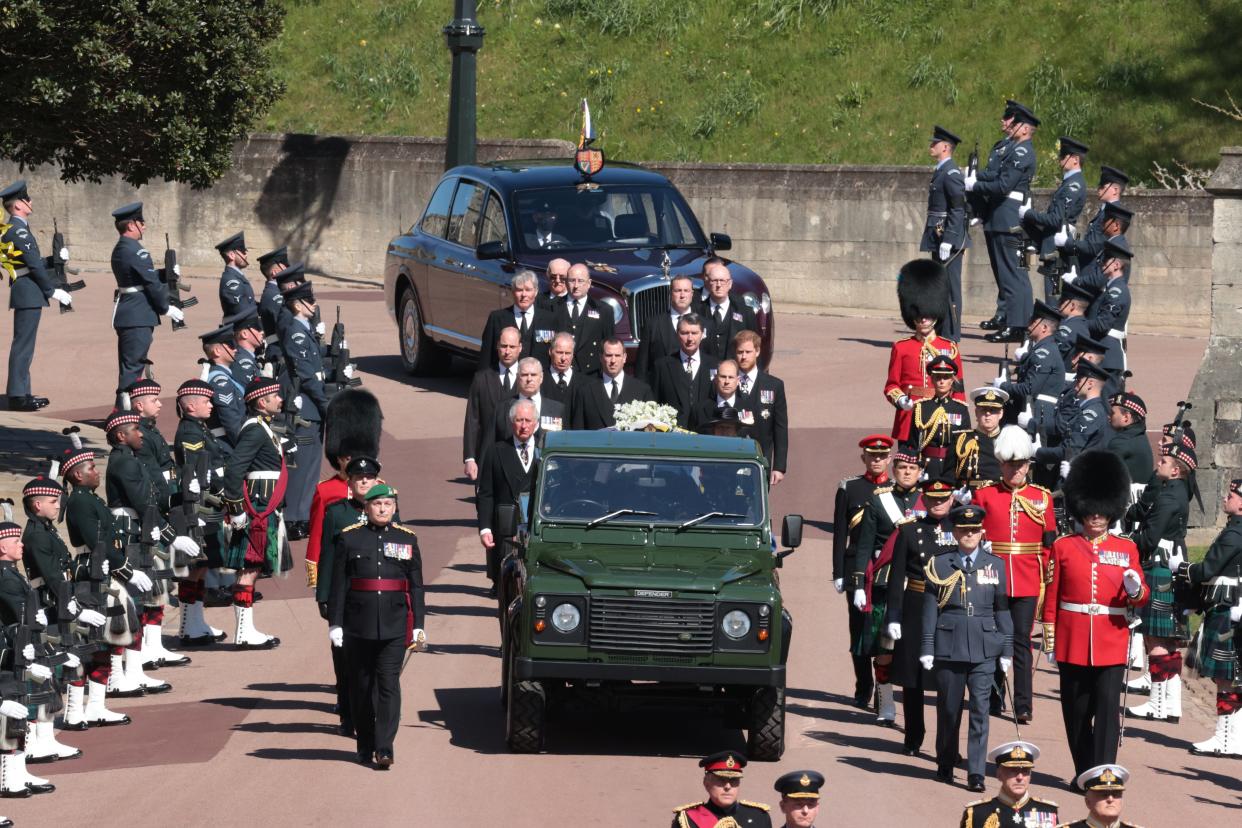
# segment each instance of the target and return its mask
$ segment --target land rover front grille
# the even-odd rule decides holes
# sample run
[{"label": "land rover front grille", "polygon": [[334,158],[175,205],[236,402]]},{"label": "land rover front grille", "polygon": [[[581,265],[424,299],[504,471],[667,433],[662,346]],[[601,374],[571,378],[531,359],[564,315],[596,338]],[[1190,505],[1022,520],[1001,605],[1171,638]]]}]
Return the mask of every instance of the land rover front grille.
[{"label": "land rover front grille", "polygon": [[713,644],[715,611],[714,602],[665,599],[596,596],[591,599],[589,626],[589,647],[600,650],[673,654],[711,653]]}]

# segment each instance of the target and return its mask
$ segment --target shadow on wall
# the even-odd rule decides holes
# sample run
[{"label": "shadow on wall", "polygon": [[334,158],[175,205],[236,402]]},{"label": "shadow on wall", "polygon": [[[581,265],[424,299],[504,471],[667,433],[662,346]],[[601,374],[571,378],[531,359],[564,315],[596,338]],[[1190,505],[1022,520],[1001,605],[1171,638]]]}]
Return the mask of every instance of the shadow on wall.
[{"label": "shadow on wall", "polygon": [[[340,185],[342,171],[352,145],[351,141],[343,137],[290,134],[282,142],[280,159],[267,178],[254,209],[256,217],[272,236],[274,246],[289,245],[292,260],[310,261],[319,247],[323,235],[333,222],[333,210]],[[307,266],[308,275],[321,275],[313,267]]]}]

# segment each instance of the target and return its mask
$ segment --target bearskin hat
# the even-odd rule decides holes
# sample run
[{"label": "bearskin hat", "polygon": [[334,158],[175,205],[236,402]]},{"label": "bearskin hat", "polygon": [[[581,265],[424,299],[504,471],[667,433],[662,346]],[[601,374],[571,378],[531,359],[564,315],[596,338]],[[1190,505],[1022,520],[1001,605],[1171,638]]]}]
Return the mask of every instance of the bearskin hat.
[{"label": "bearskin hat", "polygon": [[915,259],[903,265],[899,273],[897,291],[900,310],[904,323],[913,331],[915,319],[924,316],[941,320],[947,317],[950,311],[950,293],[947,272],[942,265],[929,259]]},{"label": "bearskin hat", "polygon": [[369,391],[353,388],[346,388],[334,396],[328,406],[325,418],[324,452],[327,460],[334,468],[338,468],[338,458],[363,456],[378,457],[383,415],[377,398]]},{"label": "bearskin hat", "polygon": [[1129,504],[1130,492],[1130,478],[1126,466],[1119,456],[1107,450],[1088,450],[1075,457],[1062,487],[1067,509],[1072,516],[1079,520],[1090,514],[1104,515],[1115,521],[1125,513]]}]

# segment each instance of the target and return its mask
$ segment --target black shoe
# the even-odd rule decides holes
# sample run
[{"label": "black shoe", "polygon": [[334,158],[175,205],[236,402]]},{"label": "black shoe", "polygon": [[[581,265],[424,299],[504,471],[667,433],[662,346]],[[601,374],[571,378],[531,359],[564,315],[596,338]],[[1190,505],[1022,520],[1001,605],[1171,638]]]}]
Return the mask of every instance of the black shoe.
[{"label": "black shoe", "polygon": [[204,607],[223,607],[232,605],[234,599],[232,589],[208,588],[205,592],[203,601]]},{"label": "black shoe", "polygon": [[309,534],[309,527],[308,522],[297,521],[288,525],[287,530],[287,537],[289,541],[296,541],[306,539]]},{"label": "black shoe", "polygon": [[209,646],[215,643],[223,642],[227,637],[226,633],[222,632],[218,635],[205,634],[201,636],[189,637],[184,636],[179,638],[179,645],[183,647]]},{"label": "black shoe", "polygon": [[56,786],[49,782],[42,784],[37,784],[27,783],[27,789],[33,794],[42,794],[51,793],[56,790]]},{"label": "black shoe", "polygon": [[853,698],[855,706],[861,709],[867,709],[870,705],[871,700],[874,692],[874,688],[868,688],[864,690],[860,689],[856,690]]},{"label": "black shoe", "polygon": [[984,337],[985,340],[992,343],[1022,343],[1026,337],[1026,333],[1024,329],[1016,327],[1011,327],[998,330],[994,333]]},{"label": "black shoe", "polygon": [[379,770],[388,770],[394,763],[394,758],[392,753],[388,751],[381,751],[376,753],[375,764]]},{"label": "black shoe", "polygon": [[993,317],[979,323],[979,327],[984,330],[998,330],[1002,328],[1004,320],[1000,314],[998,314]]},{"label": "black shoe", "polygon": [[356,737],[356,732],[352,723],[346,722],[341,722],[338,727],[338,732],[340,736],[352,739]]},{"label": "black shoe", "polygon": [[372,762],[373,754],[371,751],[363,751],[359,750],[356,755],[356,761],[360,764],[366,766],[370,766]]},{"label": "black shoe", "polygon": [[39,410],[42,406],[38,405],[31,397],[9,397],[9,411],[28,412],[33,412]]},{"label": "black shoe", "polygon": [[967,790],[973,792],[985,792],[985,786],[983,776],[973,774],[968,776],[967,786]]},{"label": "black shoe", "polygon": [[17,790],[13,791],[5,790],[0,792],[0,797],[5,798],[29,798],[33,793],[28,786]]},{"label": "black shoe", "polygon": [[498,592],[497,588],[494,583],[489,589],[488,594],[488,599],[496,599],[498,596]]},{"label": "black shoe", "polygon": [[[122,715],[121,719],[109,720],[102,719],[86,720],[83,724],[89,727],[104,727],[128,725],[133,721],[128,715]],[[79,729],[68,726],[63,726],[67,729]]]},{"label": "black shoe", "polygon": [[277,637],[269,637],[264,643],[235,643],[235,649],[240,650],[269,650],[274,649],[280,645],[280,639]]},{"label": "black shoe", "polygon": [[902,754],[909,757],[917,757],[920,753],[920,747],[916,746],[904,745],[902,749]]},{"label": "black shoe", "polygon": [[937,769],[935,776],[936,780],[942,783],[951,785],[954,784],[952,769],[946,771],[942,769]]},{"label": "black shoe", "polygon": [[1020,725],[1025,725],[1030,724],[1033,720],[1033,715],[1029,711],[1024,713],[1018,713],[1016,716],[1016,723]]}]

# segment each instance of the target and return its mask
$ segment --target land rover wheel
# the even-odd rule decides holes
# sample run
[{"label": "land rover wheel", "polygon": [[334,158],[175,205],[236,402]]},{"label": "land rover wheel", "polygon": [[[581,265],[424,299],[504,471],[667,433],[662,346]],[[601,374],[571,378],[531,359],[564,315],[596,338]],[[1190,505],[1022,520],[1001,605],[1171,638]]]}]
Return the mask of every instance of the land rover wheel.
[{"label": "land rover wheel", "polygon": [[403,369],[408,373],[415,375],[424,375],[434,373],[442,368],[446,362],[445,355],[426,335],[420,306],[415,291],[412,287],[407,286],[401,291],[398,309],[398,329],[401,361]]},{"label": "land rover wheel", "polygon": [[506,711],[506,741],[511,751],[518,753],[536,753],[542,750],[544,742],[546,705],[546,690],[540,681],[513,681],[511,670]]},{"label": "land rover wheel", "polygon": [[748,733],[747,754],[750,759],[761,761],[776,761],[780,759],[784,750],[785,714],[785,694],[782,688],[761,688],[755,692],[751,700],[748,715],[749,724]]},{"label": "land rover wheel", "polygon": [[501,664],[502,670],[500,679],[499,698],[500,705],[507,711],[507,705],[510,686],[510,678],[512,674],[512,661],[517,645],[502,635],[501,642]]}]

